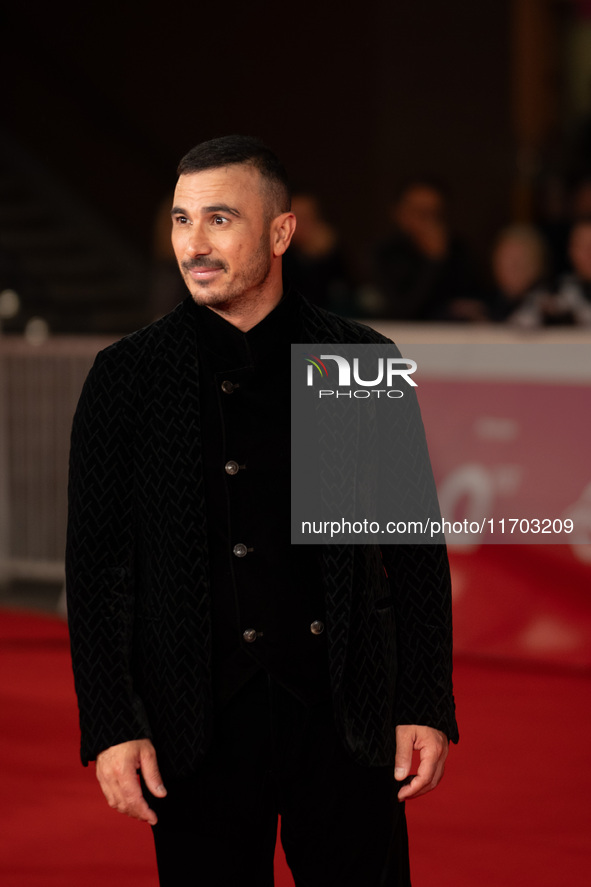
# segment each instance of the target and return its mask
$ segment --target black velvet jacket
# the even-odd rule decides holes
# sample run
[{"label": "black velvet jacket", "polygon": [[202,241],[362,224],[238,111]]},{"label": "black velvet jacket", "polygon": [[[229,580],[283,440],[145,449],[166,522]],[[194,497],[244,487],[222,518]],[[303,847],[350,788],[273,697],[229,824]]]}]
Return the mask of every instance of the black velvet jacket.
[{"label": "black velvet jacket", "polygon": [[[104,350],[97,357],[84,388],[74,420],[70,464],[70,508],[66,564],[71,645],[82,735],[81,757],[85,764],[108,746],[147,736],[153,741],[164,773],[181,774],[193,771],[211,741],[213,719],[211,617],[201,438],[201,428],[207,417],[200,415],[196,320],[197,314],[190,296],[169,315]],[[446,550],[442,545],[331,545],[322,548],[321,563],[325,593],[328,658],[335,720],[345,745],[358,761],[369,766],[394,764],[396,724],[424,724],[440,729],[457,742],[452,689],[451,593]],[[301,314],[304,343],[378,343],[388,341],[373,330],[328,313],[302,299]],[[408,397],[408,448],[424,437],[416,399]]]}]

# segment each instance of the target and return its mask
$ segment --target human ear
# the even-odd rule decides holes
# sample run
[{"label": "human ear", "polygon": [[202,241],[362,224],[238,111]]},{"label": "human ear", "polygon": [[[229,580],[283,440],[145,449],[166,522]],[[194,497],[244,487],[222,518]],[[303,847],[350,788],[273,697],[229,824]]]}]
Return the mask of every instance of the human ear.
[{"label": "human ear", "polygon": [[296,225],[296,218],[293,213],[287,212],[276,217],[273,221],[271,227],[273,255],[278,257],[284,254],[290,244]]}]

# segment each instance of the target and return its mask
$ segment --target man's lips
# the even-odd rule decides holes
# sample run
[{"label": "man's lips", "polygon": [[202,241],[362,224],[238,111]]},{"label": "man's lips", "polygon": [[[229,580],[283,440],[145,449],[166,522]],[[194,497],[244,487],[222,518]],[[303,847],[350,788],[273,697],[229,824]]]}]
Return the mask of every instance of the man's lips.
[{"label": "man's lips", "polygon": [[207,279],[214,276],[223,271],[220,265],[216,267],[198,267],[189,269],[189,273],[193,278],[198,279]]},{"label": "man's lips", "polygon": [[224,265],[218,264],[190,264],[188,263],[183,265],[183,269],[195,280],[207,280],[216,276],[220,273],[225,271]]}]

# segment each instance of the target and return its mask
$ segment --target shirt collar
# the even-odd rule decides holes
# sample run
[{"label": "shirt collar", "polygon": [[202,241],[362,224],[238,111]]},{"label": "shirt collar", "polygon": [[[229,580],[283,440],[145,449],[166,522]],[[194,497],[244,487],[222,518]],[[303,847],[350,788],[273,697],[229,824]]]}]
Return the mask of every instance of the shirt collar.
[{"label": "shirt collar", "polygon": [[242,366],[253,366],[287,351],[286,346],[293,342],[299,342],[301,334],[300,299],[296,293],[290,292],[285,294],[275,308],[256,325],[245,333],[206,306],[198,306],[191,299],[193,314],[197,321],[197,329],[199,344],[213,362],[216,368],[225,369]]}]

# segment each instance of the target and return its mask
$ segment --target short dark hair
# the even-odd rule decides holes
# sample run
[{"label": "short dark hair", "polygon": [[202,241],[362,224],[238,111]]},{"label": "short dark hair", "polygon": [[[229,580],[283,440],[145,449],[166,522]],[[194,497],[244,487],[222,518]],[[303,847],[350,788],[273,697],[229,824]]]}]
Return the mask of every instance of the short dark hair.
[{"label": "short dark hair", "polygon": [[435,175],[429,174],[424,175],[410,176],[400,181],[394,193],[394,204],[397,204],[403,200],[410,191],[421,188],[425,188],[435,192],[442,198],[445,204],[449,203],[450,196],[447,184],[441,179]]},{"label": "short dark hair", "polygon": [[263,180],[273,215],[289,211],[291,207],[291,190],[286,170],[276,155],[258,138],[242,135],[229,135],[202,142],[190,150],[180,161],[177,171],[178,175],[188,175],[206,170],[241,164],[250,165],[257,169]]}]

